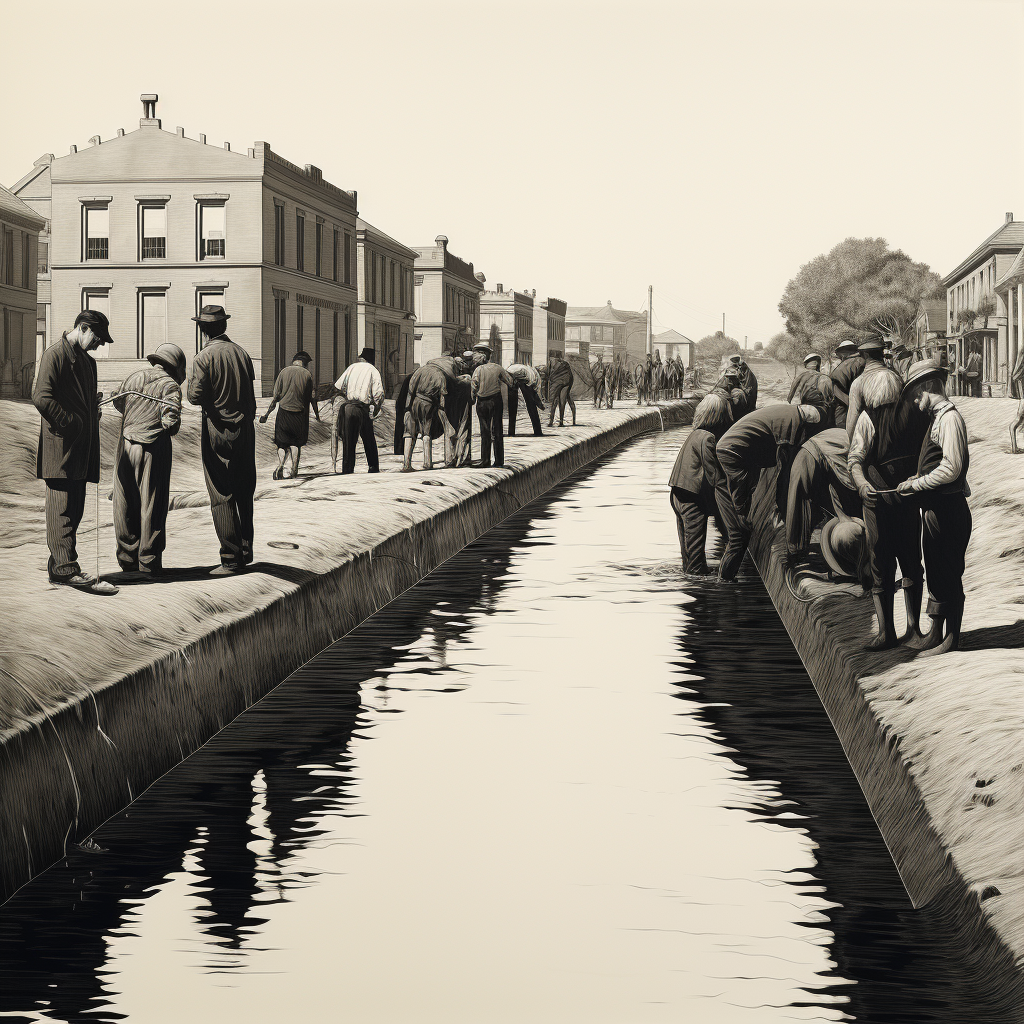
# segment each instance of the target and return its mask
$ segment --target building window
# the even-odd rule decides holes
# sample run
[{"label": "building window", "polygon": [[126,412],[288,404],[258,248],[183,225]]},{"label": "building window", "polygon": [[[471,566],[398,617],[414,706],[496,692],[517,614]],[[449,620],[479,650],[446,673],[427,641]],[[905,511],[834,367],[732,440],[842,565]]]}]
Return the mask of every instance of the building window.
[{"label": "building window", "polygon": [[377,267],[375,255],[367,249],[364,259],[365,270],[368,278],[367,285],[367,290],[370,298],[370,302],[375,304],[377,301],[377,278],[376,269]]},{"label": "building window", "polygon": [[286,301],[283,297],[274,296],[274,311],[275,375],[285,366],[286,338]]},{"label": "building window", "polygon": [[296,351],[301,351],[304,347],[303,339],[304,335],[304,307],[299,303],[296,312]]},{"label": "building window", "polygon": [[274,261],[276,265],[283,266],[285,261],[284,224],[284,205],[275,202],[274,211]]},{"label": "building window", "polygon": [[[105,315],[109,322],[110,316],[110,306],[109,291],[105,289],[85,289],[82,294],[82,309],[95,310]],[[91,353],[95,359],[108,358],[112,345],[103,345]]]},{"label": "building window", "polygon": [[380,259],[380,305],[389,305],[389,297],[387,293],[387,258],[381,254]]},{"label": "building window", "polygon": [[336,228],[333,230],[332,253],[332,278],[335,283],[339,282],[339,269],[338,265],[339,249],[339,232]]},{"label": "building window", "polygon": [[351,236],[345,232],[344,241],[344,284],[351,284]]},{"label": "building window", "polygon": [[321,349],[321,311],[320,307],[316,307],[314,321],[314,385],[318,387],[320,379]]},{"label": "building window", "polygon": [[390,261],[389,270],[390,275],[389,282],[389,303],[393,309],[396,305],[396,297],[398,293],[396,290],[396,265],[394,261]]},{"label": "building window", "polygon": [[45,274],[49,272],[48,253],[50,243],[39,240],[37,248],[37,274]]},{"label": "building window", "polygon": [[339,316],[337,311],[333,311],[332,339],[332,380],[336,379],[340,375],[339,371],[340,367],[338,346],[339,338]]},{"label": "building window", "polygon": [[86,231],[85,260],[105,260],[109,258],[109,218],[108,207],[104,206],[86,206],[84,213]]},{"label": "building window", "polygon": [[315,227],[315,275],[318,277],[322,276],[322,255],[323,233],[323,224],[318,221]]},{"label": "building window", "polygon": [[152,353],[167,340],[166,292],[160,291],[139,291],[138,334],[138,348],[137,357],[142,358]]},{"label": "building window", "polygon": [[199,256],[200,260],[211,259],[223,259],[226,254],[226,207],[224,203],[204,203],[199,204],[199,225],[200,233]]},{"label": "building window", "polygon": [[[202,291],[197,289],[195,305],[196,309],[196,315],[198,316],[205,305],[224,305],[224,292],[220,290],[214,291]],[[200,350],[202,345],[202,341],[205,336],[200,329],[198,322],[196,325],[196,339],[195,350],[197,354]]]},{"label": "building window", "polygon": [[304,217],[298,213],[296,215],[296,269],[301,272],[304,272]]},{"label": "building window", "polygon": [[141,219],[141,259],[166,259],[166,207],[162,206],[142,206],[140,211]]},{"label": "building window", "polygon": [[351,316],[350,312],[346,312],[344,319],[344,338],[346,358],[346,364],[356,361],[352,348],[352,341]]}]

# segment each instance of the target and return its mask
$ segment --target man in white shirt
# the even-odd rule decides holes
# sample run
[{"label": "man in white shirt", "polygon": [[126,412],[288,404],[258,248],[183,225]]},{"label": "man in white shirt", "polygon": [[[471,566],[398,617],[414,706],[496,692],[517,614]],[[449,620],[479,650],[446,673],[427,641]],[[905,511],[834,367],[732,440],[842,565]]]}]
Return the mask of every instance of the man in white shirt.
[{"label": "man in white shirt", "polygon": [[911,641],[910,647],[935,655],[958,649],[965,599],[962,579],[965,569],[965,555],[972,531],[972,517],[967,501],[970,490],[966,479],[969,466],[969,455],[966,424],[961,414],[946,396],[944,384],[947,372],[936,360],[925,359],[910,366],[904,394],[920,411],[930,417],[930,427],[922,446],[916,474],[900,483],[898,489],[904,501],[918,501],[922,507],[924,561],[929,593],[927,611],[931,621],[930,631],[919,641]]},{"label": "man in white shirt", "polygon": [[516,433],[516,422],[518,407],[518,394],[522,394],[535,436],[543,436],[538,410],[543,410],[545,406],[540,396],[540,374],[533,366],[521,363],[513,363],[506,369],[515,383],[515,388],[508,388],[508,436],[513,437]]},{"label": "man in white shirt", "polygon": [[357,438],[362,438],[369,473],[379,473],[379,460],[373,422],[383,406],[384,390],[382,378],[375,366],[375,350],[367,347],[363,349],[357,362],[348,367],[335,384],[339,399],[332,432],[332,458],[336,472],[338,438],[340,433],[343,455],[342,475],[354,473]]}]

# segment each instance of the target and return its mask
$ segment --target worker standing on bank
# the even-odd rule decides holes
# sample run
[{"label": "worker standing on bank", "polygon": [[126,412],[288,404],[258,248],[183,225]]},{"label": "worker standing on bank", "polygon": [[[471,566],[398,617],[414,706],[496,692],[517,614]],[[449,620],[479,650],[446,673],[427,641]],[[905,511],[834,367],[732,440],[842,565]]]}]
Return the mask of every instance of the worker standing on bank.
[{"label": "worker standing on bank", "polygon": [[[791,404],[800,404],[804,392],[812,387],[823,391],[827,398],[832,389],[831,379],[821,372],[822,357],[817,352],[810,352],[803,359],[804,370],[795,377],[787,401]],[[828,380],[827,391],[824,390],[825,382],[824,378]]]},{"label": "worker standing on bank", "polygon": [[334,420],[332,450],[336,470],[337,442],[340,436],[343,454],[342,475],[354,473],[357,441],[362,439],[369,473],[379,473],[379,457],[373,425],[373,421],[383,407],[385,392],[380,372],[375,366],[375,349],[364,347],[357,361],[348,367],[334,385],[338,393],[339,404]]},{"label": "worker standing on bank", "polygon": [[603,357],[601,353],[598,353],[594,362],[590,364],[590,369],[594,398],[594,408],[600,408],[602,399],[604,399],[606,394],[606,368],[603,362]]},{"label": "worker standing on bank", "polygon": [[739,380],[739,386],[746,396],[746,411],[752,411],[757,407],[758,387],[758,379],[741,354],[735,353],[730,358],[730,362],[737,371]]},{"label": "worker standing on bank", "polygon": [[548,399],[550,403],[548,427],[553,427],[556,410],[559,416],[559,427],[564,426],[565,407],[568,403],[572,414],[572,425],[576,426],[576,407],[571,394],[575,376],[567,360],[562,359],[562,351],[552,351],[547,378]]},{"label": "worker standing on bank", "polygon": [[163,572],[162,556],[166,545],[166,522],[169,506],[172,459],[172,438],[179,430],[181,419],[181,387],[186,375],[186,357],[177,345],[165,343],[147,357],[152,366],[131,374],[113,394],[113,404],[123,416],[115,461],[113,503],[118,562],[123,571],[155,576]]},{"label": "worker standing on bank", "polygon": [[508,437],[516,436],[516,424],[518,408],[518,397],[521,393],[535,436],[543,436],[538,410],[544,410],[544,404],[540,394],[540,375],[533,366],[523,363],[513,363],[507,368],[507,372],[514,382],[514,386],[508,389]]},{"label": "worker standing on bank", "polygon": [[78,314],[72,331],[63,333],[58,343],[45,349],[40,358],[31,400],[42,417],[37,453],[37,477],[46,483],[45,506],[47,545],[49,549],[48,570],[49,582],[96,594],[109,595],[117,592],[116,588],[83,570],[77,556],[77,531],[84,514],[87,482],[98,484],[100,471],[99,402],[101,397],[97,390],[97,367],[90,353],[111,342],[109,323],[105,315],[95,310],[85,310]]},{"label": "worker standing on bank", "polygon": [[228,315],[220,305],[205,305],[194,320],[204,336],[204,345],[194,358],[187,396],[190,403],[201,407],[203,412],[201,454],[215,528],[220,540],[221,567],[211,571],[213,575],[240,574],[253,560],[254,516],[254,496],[256,485],[254,367],[247,352],[226,335]]},{"label": "worker standing on bank", "polygon": [[[872,390],[873,375],[880,374],[894,386],[897,381],[902,385],[902,380],[885,363],[886,342],[879,335],[872,335],[858,345],[858,352],[864,360],[864,366],[851,383],[848,391],[849,399],[846,420],[846,427],[851,440],[864,404],[863,394],[865,388]],[[894,377],[887,377],[888,374],[894,374]]]},{"label": "worker standing on bank", "polygon": [[476,405],[481,437],[480,444],[481,458],[480,467],[491,466],[491,450],[493,442],[495,467],[504,467],[504,454],[502,418],[504,409],[501,386],[505,385],[510,391],[515,385],[513,379],[500,364],[490,362],[491,352],[490,346],[485,343],[479,343],[473,349],[480,359],[472,374],[472,395]]},{"label": "worker standing on bank", "polygon": [[864,369],[866,359],[858,351],[857,345],[854,341],[846,339],[837,346],[836,353],[840,358],[840,362],[830,374],[833,387],[834,405],[834,423],[836,427],[846,428],[847,424],[850,399],[850,391],[854,381]]},{"label": "worker standing on bank", "polygon": [[[309,413],[311,406],[318,423],[320,419],[314,388],[314,381],[308,369],[311,358],[308,353],[299,350],[294,357],[290,365],[282,369],[275,382],[272,403],[260,420],[261,424],[266,423],[275,406],[279,406],[275,427],[274,441],[279,451],[279,464],[273,474],[273,480],[297,476],[302,447],[307,444],[309,432]],[[292,461],[291,472],[286,469],[285,462],[290,453]]]},{"label": "worker standing on bank", "polygon": [[969,458],[966,424],[960,412],[946,396],[944,384],[947,373],[936,361],[929,359],[912,364],[908,372],[904,393],[929,420],[929,429],[922,446],[916,474],[900,483],[898,489],[905,501],[918,501],[922,507],[924,560],[929,593],[927,612],[931,620],[931,630],[920,640],[912,639],[908,646],[936,655],[958,650],[965,600],[963,582],[965,555],[972,531],[972,518],[967,499],[970,493],[967,477]]}]

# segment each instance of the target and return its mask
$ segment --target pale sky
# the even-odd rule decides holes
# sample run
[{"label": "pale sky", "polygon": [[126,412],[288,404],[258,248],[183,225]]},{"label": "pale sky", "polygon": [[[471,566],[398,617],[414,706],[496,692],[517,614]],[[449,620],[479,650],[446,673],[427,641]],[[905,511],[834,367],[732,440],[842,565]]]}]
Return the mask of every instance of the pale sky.
[{"label": "pale sky", "polygon": [[1024,220],[1024,2],[1020,0],[888,0],[882,3],[785,0],[509,3],[388,0],[383,3],[134,2],[48,3],[45,13],[3,0],[6,88],[0,119],[0,181],[11,186],[45,152],[64,155],[72,144],[138,127],[142,92],[157,92],[163,127],[242,150],[263,139],[292,163],[315,163],[335,185],[358,190],[360,215],[409,245],[428,245],[442,232],[453,251],[497,282],[582,304],[640,309],[652,284],[657,331],[672,327],[695,339],[720,327],[724,311],[730,335],[764,341],[783,326],[776,307],[784,286],[801,265],[848,236],[879,236],[945,274],[1001,223],[1007,210]]}]

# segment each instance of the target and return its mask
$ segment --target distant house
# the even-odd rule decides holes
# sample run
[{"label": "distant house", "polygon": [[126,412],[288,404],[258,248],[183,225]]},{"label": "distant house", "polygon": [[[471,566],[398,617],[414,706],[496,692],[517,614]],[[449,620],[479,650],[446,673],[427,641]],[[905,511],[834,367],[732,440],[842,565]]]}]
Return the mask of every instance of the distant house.
[{"label": "distant house", "polygon": [[573,352],[575,346],[580,349],[576,354],[595,357],[599,351],[609,363],[615,356],[634,364],[644,361],[646,352],[647,313],[616,309],[609,299],[603,307],[569,307],[566,314],[566,353]]},{"label": "distant house", "polygon": [[663,360],[675,359],[678,355],[682,360],[684,366],[688,369],[693,367],[695,355],[695,342],[672,329],[652,337],[653,348],[660,352]]},{"label": "distant house", "polygon": [[[1016,365],[1023,349],[1022,336],[1024,329],[1024,248],[997,282],[996,287],[997,296],[1006,309],[1007,345],[1007,364],[1011,373]],[[1016,397],[1023,397],[1019,389]]]},{"label": "distant house", "polygon": [[950,347],[950,360],[962,365],[972,347],[977,347],[983,359],[982,377],[985,382],[1006,383],[1012,365],[1008,348],[1006,292],[999,289],[1024,246],[1024,222],[1015,221],[1012,213],[1007,213],[1003,224],[942,280],[947,294],[947,336]]},{"label": "distant house", "polygon": [[35,330],[37,317],[37,250],[39,234],[45,227],[45,220],[0,184],[0,332],[0,398],[22,398],[30,396],[36,358]]},{"label": "distant house", "polygon": [[946,304],[939,298],[938,300],[926,300],[922,302],[914,327],[914,348],[920,351],[924,356],[938,358],[940,350],[946,350],[947,326],[948,322]]}]

